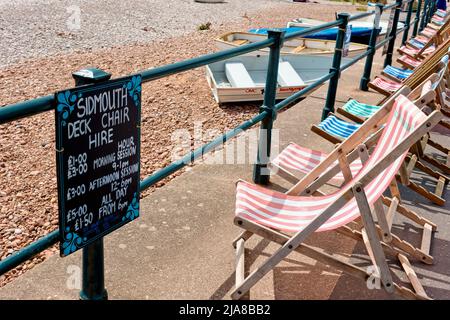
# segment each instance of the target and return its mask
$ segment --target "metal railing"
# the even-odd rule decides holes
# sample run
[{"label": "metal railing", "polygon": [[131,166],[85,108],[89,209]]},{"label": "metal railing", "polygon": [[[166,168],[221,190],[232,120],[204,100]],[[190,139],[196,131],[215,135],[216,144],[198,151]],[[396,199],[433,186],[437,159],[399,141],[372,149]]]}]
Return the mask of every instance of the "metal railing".
[{"label": "metal railing", "polygon": [[[330,81],[327,97],[323,113],[323,118],[334,110],[334,106],[340,73],[362,59],[367,58],[360,86],[361,90],[367,90],[374,54],[381,47],[389,43],[385,64],[391,64],[395,40],[398,34],[404,31],[403,44],[407,39],[410,26],[414,25],[413,37],[430,21],[434,8],[434,0],[425,0],[424,9],[421,15],[422,0],[418,0],[418,6],[415,18],[411,21],[413,0],[397,0],[396,3],[387,6],[377,5],[373,11],[351,16],[345,13],[339,14],[337,20],[303,30],[286,34],[276,30],[268,32],[268,38],[262,41],[223,51],[139,72],[143,82],[147,82],[185,71],[189,70],[265,48],[270,48],[268,71],[264,95],[264,101],[259,114],[236,127],[160,170],[140,181],[140,189],[145,190],[231,139],[261,122],[260,130],[266,130],[267,139],[259,139],[257,160],[254,169],[253,181],[260,184],[267,184],[270,176],[262,174],[262,170],[267,166],[271,148],[270,140],[272,126],[278,112],[284,108],[296,102],[302,97],[327,81]],[[276,103],[276,96],[278,65],[280,54],[280,50],[285,40],[306,36],[332,27],[338,27],[334,57],[330,72],[311,84],[280,102]],[[349,22],[366,17],[375,15],[375,21],[368,47],[366,51],[341,65],[346,27]],[[35,99],[0,107],[0,125],[54,109],[54,95],[49,95]],[[59,241],[59,230],[55,230],[4,259],[0,263],[0,275],[9,271],[41,252],[47,249]],[[395,7],[395,11],[391,32],[386,38],[376,43],[379,32],[378,22],[382,12]],[[409,3],[405,28],[397,31],[400,9],[404,1]],[[84,297],[94,299],[95,295]],[[103,258],[103,252],[97,256]],[[83,278],[88,277],[83,273]]]}]

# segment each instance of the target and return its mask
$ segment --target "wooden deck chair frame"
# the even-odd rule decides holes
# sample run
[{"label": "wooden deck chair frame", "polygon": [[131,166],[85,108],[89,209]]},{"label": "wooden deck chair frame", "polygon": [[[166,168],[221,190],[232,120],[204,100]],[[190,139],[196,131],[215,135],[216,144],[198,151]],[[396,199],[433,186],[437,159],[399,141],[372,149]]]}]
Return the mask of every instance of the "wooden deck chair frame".
[{"label": "wooden deck chair frame", "polygon": [[[376,205],[375,209],[381,225],[378,230],[383,239],[383,248],[390,252],[398,253],[406,253],[417,260],[432,265],[433,259],[430,255],[429,247],[428,243],[431,243],[431,233],[437,229],[437,226],[429,220],[424,218],[413,211],[408,209],[401,204],[401,198],[397,183],[393,181],[390,188],[392,197],[390,198],[383,196],[380,203]],[[397,212],[422,227],[424,231],[422,238],[421,248],[418,248],[394,235],[390,231],[394,216]],[[322,194],[318,189],[326,183],[341,170],[338,164],[310,186],[308,194],[315,193]],[[297,177],[278,165],[269,162],[268,167],[272,173],[277,175],[294,185],[300,180]],[[347,226],[341,228],[336,231],[357,240],[363,240],[363,236],[357,227]],[[393,104],[396,97],[401,94],[407,94],[415,96],[415,92],[410,93],[409,88],[404,87],[386,103],[384,107],[389,108]],[[371,148],[378,139],[378,135],[382,132],[382,127],[375,134],[365,141],[366,148]],[[419,107],[428,102],[432,102],[435,96],[434,92],[424,95]],[[348,163],[352,163],[359,154],[355,151],[348,155]],[[384,211],[383,204],[389,208],[386,215]],[[385,222],[383,216],[387,217]]]},{"label": "wooden deck chair frame", "polygon": [[427,76],[431,74],[433,67],[435,67],[444,54],[446,54],[450,45],[450,38],[447,38],[443,43],[439,45],[435,51],[423,59],[414,59],[422,62],[417,66],[412,65],[400,59],[400,57],[397,58],[397,62],[406,68],[414,70],[414,73],[403,82],[411,88],[414,89],[419,83],[423,82],[425,74]]},{"label": "wooden deck chair frame", "polygon": [[[240,299],[262,278],[293,251],[297,251],[307,256],[337,268],[349,274],[366,280],[371,274],[361,268],[325,253],[303,243],[305,240],[353,197],[356,199],[367,236],[366,244],[369,255],[379,270],[379,276],[384,289],[389,293],[394,293],[406,298],[428,299],[422,287],[405,256],[399,256],[399,260],[409,271],[408,275],[416,292],[394,283],[378,236],[364,188],[380,173],[436,125],[443,116],[439,111],[434,111],[428,116],[426,121],[416,128],[389,153],[384,155],[382,159],[365,174],[356,181],[347,184],[340,197],[330,205],[318,216],[301,231],[295,233],[292,237],[272,229],[257,224],[241,217],[235,217],[235,224],[245,230],[236,241],[236,287],[231,294],[233,299]],[[302,194],[336,161],[341,159],[361,145],[386,119],[392,109],[388,107],[382,109],[362,125],[361,130],[356,131],[315,168],[286,193],[293,195]],[[244,273],[245,242],[253,233],[282,245],[277,251],[246,277]],[[343,169],[346,162],[340,162]]]},{"label": "wooden deck chair frame", "polygon": [[[421,48],[419,50],[416,54],[411,55],[409,52],[405,51],[401,48],[396,49],[398,52],[403,55],[407,55],[414,59],[423,58],[425,57],[424,53],[426,49],[428,49],[431,45],[435,44],[436,48],[445,41],[448,37],[449,31],[450,19],[448,19],[437,32],[432,38],[430,38],[428,42]],[[407,46],[408,45],[412,46],[408,42]]]},{"label": "wooden deck chair frame", "polygon": [[[445,205],[445,200],[442,196],[445,185],[450,182],[450,178],[443,174],[423,164],[422,159],[432,161],[432,158],[426,155],[423,151],[427,144],[434,147],[440,145],[428,137],[424,137],[424,139],[411,149],[412,154],[407,156],[403,169],[399,174],[396,180],[401,183],[416,193],[417,193],[436,204],[440,206]],[[415,167],[436,180],[436,187],[433,193],[410,179],[412,172]],[[430,103],[434,100],[435,94],[428,93],[426,96],[420,97],[421,87],[418,87],[408,95],[416,104],[422,107]],[[342,143],[344,140],[340,137],[332,135],[322,129],[316,125],[311,125],[311,131],[334,144]],[[404,92],[404,86],[387,101],[391,103],[400,92]],[[424,83],[429,80],[434,80],[438,75],[431,75]],[[332,114],[342,120],[346,120],[336,114]],[[338,108],[338,112],[342,112]],[[382,106],[385,107],[386,103]]]}]

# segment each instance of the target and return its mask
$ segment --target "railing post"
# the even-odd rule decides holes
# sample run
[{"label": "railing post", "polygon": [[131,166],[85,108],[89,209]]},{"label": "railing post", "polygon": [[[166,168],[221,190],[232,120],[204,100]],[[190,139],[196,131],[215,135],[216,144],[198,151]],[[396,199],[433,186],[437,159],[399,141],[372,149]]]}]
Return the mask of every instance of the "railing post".
[{"label": "railing post", "polygon": [[412,36],[414,37],[417,36],[419,27],[420,17],[421,10],[422,4],[422,0],[418,0],[417,10],[416,13],[414,25]]},{"label": "railing post", "polygon": [[396,0],[396,6],[393,19],[393,22],[390,34],[391,39],[390,40],[388,44],[388,47],[385,60],[384,63],[384,67],[385,67],[392,64],[392,59],[396,38],[397,29],[399,18],[402,2],[402,0]]},{"label": "railing post", "polygon": [[433,4],[434,0],[430,0],[429,3],[428,9],[427,12],[427,23],[430,23],[433,13]]},{"label": "railing post", "polygon": [[427,12],[428,8],[429,0],[425,0],[424,4],[424,8],[422,14],[421,23],[420,21],[420,26],[419,30],[422,31],[424,28],[427,22],[426,20],[427,18]]},{"label": "railing post", "polygon": [[254,166],[253,179],[255,183],[264,185],[268,184],[270,177],[267,166],[270,158],[271,150],[271,143],[273,123],[276,117],[276,111],[274,108],[276,100],[276,96],[278,80],[278,73],[280,57],[280,51],[283,44],[284,32],[273,30],[268,30],[268,37],[276,40],[270,48],[268,63],[268,68],[266,82],[264,92],[264,98],[263,105],[260,109],[260,113],[266,111],[270,114],[261,123],[260,130],[260,134],[258,142],[258,149],[256,162]]},{"label": "railing post", "polygon": [[403,32],[402,45],[405,45],[408,39],[408,36],[410,27],[412,11],[414,0],[411,0],[408,5],[407,14],[405,22],[405,27]]},{"label": "railing post", "polygon": [[377,3],[375,7],[375,14],[373,27],[370,38],[367,51],[370,51],[366,59],[363,75],[360,82],[360,90],[368,91],[368,84],[370,81],[371,72],[375,53],[376,40],[380,32],[380,20],[383,8],[383,4]]},{"label": "railing post", "polygon": [[[100,239],[82,249],[82,289],[80,293],[80,300],[107,300],[108,298],[104,283],[104,255],[103,238]],[[98,69],[86,69],[73,73],[76,86],[78,86],[95,83],[100,83],[109,80],[112,74],[110,74]]]},{"label": "railing post", "polygon": [[334,108],[337,90],[340,74],[340,68],[345,38],[346,31],[350,14],[346,13],[340,13],[337,18],[343,20],[339,26],[338,32],[336,40],[335,49],[332,65],[330,72],[334,72],[334,74],[330,80],[329,83],[326,101],[322,114],[322,121],[326,118],[330,112],[334,112]]}]

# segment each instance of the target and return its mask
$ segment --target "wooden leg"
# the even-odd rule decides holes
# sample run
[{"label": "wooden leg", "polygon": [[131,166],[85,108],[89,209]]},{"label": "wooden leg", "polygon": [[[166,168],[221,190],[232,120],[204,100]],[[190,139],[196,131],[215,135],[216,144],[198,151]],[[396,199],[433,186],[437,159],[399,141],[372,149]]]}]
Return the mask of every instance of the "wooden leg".
[{"label": "wooden leg", "polygon": [[399,253],[398,258],[404,270],[414,289],[417,294],[421,296],[425,299],[430,299],[426,293],[415,272],[411,266],[408,260],[404,255],[400,254]]},{"label": "wooden leg", "polygon": [[243,232],[233,240],[232,244],[234,248],[237,248],[237,244],[242,238],[242,240],[246,241],[254,234],[249,231],[243,231]]},{"label": "wooden leg", "polygon": [[[396,209],[399,214],[401,214],[407,218],[420,225],[423,226],[427,224],[431,225],[434,231],[437,229],[437,225],[432,222],[429,220],[419,215],[415,212],[407,208],[400,203],[399,202]],[[382,200],[385,205],[389,207],[392,205],[392,199],[382,196]]]},{"label": "wooden leg", "polygon": [[444,199],[429,191],[423,187],[418,185],[415,183],[410,181],[410,183],[406,186],[409,188],[413,191],[421,195],[436,204],[440,206],[444,206],[445,204],[445,199]]},{"label": "wooden leg", "polygon": [[365,232],[367,232],[368,243],[370,244],[370,248],[367,249],[372,251],[375,265],[380,271],[380,275],[381,281],[386,291],[393,294],[394,289],[393,284],[392,277],[380,242],[372,216],[369,204],[363,188],[362,184],[356,183],[352,189],[359,208],[364,226]]},{"label": "wooden leg", "polygon": [[428,224],[425,224],[422,236],[421,251],[422,251],[427,254],[430,254],[431,245],[431,241],[433,230],[432,226]]},{"label": "wooden leg", "polygon": [[[351,276],[366,281],[371,275],[364,269],[349,263],[331,254],[321,251],[317,248],[302,243],[294,250],[297,252],[317,261],[318,261],[325,265],[331,266],[350,275]],[[241,224],[238,223],[239,226],[251,232],[280,245],[284,245],[291,238],[281,233],[244,219],[241,219]],[[425,299],[407,288],[394,283],[394,292],[399,296],[406,299]]]}]

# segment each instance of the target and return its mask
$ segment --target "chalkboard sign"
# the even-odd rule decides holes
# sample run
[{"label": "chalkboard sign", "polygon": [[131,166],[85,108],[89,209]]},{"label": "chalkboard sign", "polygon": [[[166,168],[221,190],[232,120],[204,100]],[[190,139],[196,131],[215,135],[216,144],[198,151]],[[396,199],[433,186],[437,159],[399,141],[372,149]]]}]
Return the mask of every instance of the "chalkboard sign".
[{"label": "chalkboard sign", "polygon": [[140,135],[141,76],[133,76],[58,92],[55,94],[56,108],[56,139],[60,242],[60,256],[66,256],[82,248],[127,223],[137,218],[139,213]]}]

